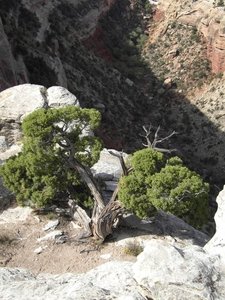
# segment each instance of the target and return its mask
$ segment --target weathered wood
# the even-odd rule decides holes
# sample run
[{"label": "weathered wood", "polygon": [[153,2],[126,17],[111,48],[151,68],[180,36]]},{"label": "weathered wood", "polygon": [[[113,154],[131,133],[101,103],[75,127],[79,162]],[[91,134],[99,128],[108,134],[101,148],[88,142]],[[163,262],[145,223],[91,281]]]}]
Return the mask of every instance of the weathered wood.
[{"label": "weathered wood", "polygon": [[174,135],[179,133],[175,131],[174,131],[169,135],[164,138],[159,138],[158,135],[160,128],[160,126],[159,125],[155,133],[153,142],[151,142],[149,137],[151,133],[151,124],[148,129],[144,126],[143,125],[144,132],[145,130],[145,135],[140,135],[146,138],[147,144],[142,143],[145,147],[153,149],[157,151],[167,153],[171,153],[175,151],[177,151],[177,149],[171,149],[159,148],[155,146],[159,143],[161,143],[166,140],[167,140],[173,136]]},{"label": "weathered wood", "polygon": [[[75,169],[80,175],[83,181],[86,183],[92,194],[94,199],[94,206],[91,219],[87,214],[81,207],[72,202],[70,204],[72,212],[73,218],[76,220],[84,227],[85,233],[82,237],[94,236],[103,240],[110,234],[112,233],[113,224],[117,218],[122,212],[124,208],[123,208],[122,204],[117,201],[115,201],[117,197],[118,191],[118,186],[112,196],[108,204],[105,206],[101,190],[93,175],[89,167],[84,166],[79,162],[75,158],[75,150],[73,144],[66,138],[59,143],[61,147],[65,149],[64,158],[67,165],[71,168]],[[132,170],[132,168],[127,168],[124,161],[122,154],[116,155],[115,153],[111,153],[112,155],[117,156],[120,161],[124,177]]]},{"label": "weathered wood", "polygon": [[92,223],[93,229],[93,234],[103,240],[110,234],[112,233],[113,223],[114,225],[115,221],[120,214],[121,214],[123,210],[123,206],[117,201],[113,202],[110,202],[103,210],[99,216],[97,222],[97,224]]},{"label": "weathered wood", "polygon": [[69,203],[71,215],[75,221],[76,220],[82,227],[83,225],[85,232],[83,236],[83,237],[87,237],[92,236],[92,231],[90,226],[91,222],[91,218],[87,215],[86,211],[84,210],[79,206],[74,202],[76,201],[70,200]]}]

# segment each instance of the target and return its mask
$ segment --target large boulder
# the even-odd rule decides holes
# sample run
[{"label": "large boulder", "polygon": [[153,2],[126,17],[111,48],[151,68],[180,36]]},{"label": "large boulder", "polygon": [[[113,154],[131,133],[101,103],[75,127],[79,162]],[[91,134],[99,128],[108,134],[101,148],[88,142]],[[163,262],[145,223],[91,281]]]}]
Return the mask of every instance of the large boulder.
[{"label": "large boulder", "polygon": [[216,228],[216,232],[212,239],[205,245],[204,249],[211,253],[211,255],[217,255],[221,257],[221,262],[223,265],[224,271],[225,269],[225,234],[224,236],[225,228],[225,186],[224,188],[219,194],[217,197],[216,202],[217,200],[218,208],[215,216]]},{"label": "large boulder", "polygon": [[29,84],[22,84],[6,89],[0,93],[0,161],[3,161],[13,155],[18,153],[21,149],[21,144],[20,142],[22,134],[21,129],[21,123],[24,117],[36,110],[42,108],[46,108],[46,109],[63,107],[71,105],[80,106],[78,99],[64,87],[58,86],[53,86],[48,89],[41,85]]},{"label": "large boulder", "polygon": [[73,275],[74,274],[55,275],[41,274],[36,277],[29,271],[22,269],[16,269],[2,268],[0,274],[0,282],[1,286],[0,290],[1,296],[5,299],[15,299],[19,296],[20,299],[43,299],[54,300],[60,299],[64,300],[68,299],[91,300],[96,299],[112,300],[110,299],[133,300],[142,300],[146,299],[140,292],[140,288],[133,279],[132,262],[113,261],[105,264],[85,274]]},{"label": "large boulder", "polygon": [[133,265],[134,276],[139,285],[144,287],[148,292],[151,298],[161,300],[168,300],[172,299],[177,300],[186,300],[191,299],[196,300],[209,299],[224,299],[225,293],[225,280],[224,271],[221,267],[220,263],[221,259],[218,255],[213,256],[202,248],[198,246],[192,246],[181,248],[175,244],[169,243],[163,240],[152,240],[145,248],[143,252],[138,257],[138,261]]},{"label": "large boulder", "polygon": [[79,102],[76,97],[65,88],[57,86],[53,86],[47,89],[43,85],[27,84],[23,84],[21,85],[15,86],[5,90],[0,93],[0,120],[19,122],[21,122],[24,117],[32,112],[41,108],[51,108],[55,107],[57,108],[66,106],[70,105],[74,105],[79,106]]},{"label": "large boulder", "polygon": [[47,89],[46,94],[48,106],[51,108],[57,108],[72,105],[79,106],[79,102],[75,95],[74,95],[68,91],[68,90],[60,86],[54,86]]},{"label": "large boulder", "polygon": [[195,245],[183,247],[177,244],[176,239],[172,242],[161,240],[151,240],[145,248],[143,252],[138,256],[138,261],[133,265],[134,277],[140,286],[143,286],[151,299],[164,300],[186,300],[191,299],[196,300],[216,299],[220,300],[225,299],[225,270],[224,233],[225,215],[224,211],[225,195],[225,188],[221,191],[217,198],[218,208],[215,218],[217,229],[215,235],[203,248]]},{"label": "large boulder", "polygon": [[5,90],[0,93],[0,120],[19,122],[23,119],[23,117],[36,110],[47,106],[46,98],[43,92],[45,91],[45,87],[40,85],[24,84],[22,85],[15,86]]},{"label": "large boulder", "polygon": [[91,169],[95,177],[99,177],[106,181],[118,181],[122,173],[122,169],[120,163],[119,156],[122,155],[124,159],[125,160],[126,160],[128,156],[126,153],[122,153],[113,149],[107,149],[105,148],[101,151],[99,160]]}]

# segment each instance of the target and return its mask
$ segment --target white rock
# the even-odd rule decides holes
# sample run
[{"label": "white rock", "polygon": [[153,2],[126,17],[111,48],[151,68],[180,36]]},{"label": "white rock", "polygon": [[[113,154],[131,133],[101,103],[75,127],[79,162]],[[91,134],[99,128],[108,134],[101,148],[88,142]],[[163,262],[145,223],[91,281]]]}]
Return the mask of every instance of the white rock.
[{"label": "white rock", "polygon": [[35,249],[34,252],[38,254],[42,253],[43,249],[42,247],[39,247]]},{"label": "white rock", "polygon": [[54,230],[59,224],[59,220],[53,220],[55,221],[51,221],[46,224],[43,229],[45,231],[50,230]]},{"label": "white rock", "polygon": [[71,93],[65,88],[58,86],[53,86],[47,89],[47,99],[49,107],[53,108],[66,107],[64,106],[74,105],[79,106],[79,102],[75,95],[74,95]]},{"label": "white rock", "polygon": [[25,116],[34,111],[38,109],[46,106],[46,99],[41,91],[45,90],[45,87],[41,85],[27,84],[22,84],[6,89],[0,93],[0,118],[4,120],[10,120],[21,121]]},{"label": "white rock", "polygon": [[179,246],[174,245],[162,240],[151,240],[145,248],[143,252],[137,257],[138,261],[133,265],[134,277],[137,281],[139,285],[144,286],[152,296],[153,299],[164,300],[168,300],[172,299],[176,300],[187,299],[199,300],[206,299],[225,299],[225,278],[223,270],[220,267],[220,256],[215,256],[213,257],[202,248],[198,246],[189,246],[181,249]]},{"label": "white rock", "polygon": [[34,299],[37,300],[59,300],[70,300],[74,299],[85,300],[101,299],[108,300],[116,299],[125,300],[146,300],[146,297],[141,295],[141,289],[132,277],[133,275],[131,262],[117,261],[113,261],[98,267],[85,274],[76,274],[78,275],[68,274],[58,275],[42,274],[35,276],[29,271],[22,269],[18,269],[0,268],[0,282],[1,286],[0,290],[2,299],[18,299],[18,290],[19,292],[19,299],[24,300]]},{"label": "white rock", "polygon": [[54,230],[56,231],[53,231],[42,237],[37,239],[38,242],[49,240],[53,240],[62,235],[63,235],[63,231],[59,230]]},{"label": "white rock", "polygon": [[32,210],[31,208],[27,207],[17,207],[15,208],[4,210],[0,216],[0,223],[17,223],[18,221],[22,221],[26,220],[29,215],[31,214]]},{"label": "white rock", "polygon": [[212,239],[205,245],[204,249],[215,255],[220,255],[224,269],[225,271],[225,235],[224,237],[225,229],[225,185],[224,188],[219,194],[217,197],[216,201],[218,205],[218,208],[214,218],[216,223],[216,232]]},{"label": "white rock", "polygon": [[15,144],[13,145],[5,151],[1,153],[0,154],[0,160],[4,161],[5,160],[6,160],[10,157],[14,155],[16,155],[21,151],[22,147],[22,146],[23,145]]},{"label": "white rock", "polygon": [[[120,152],[113,149],[107,149],[105,148],[101,151],[99,160],[91,169],[92,173],[97,177],[101,177],[103,179],[107,181],[113,180],[117,180],[121,177],[122,169],[120,163],[119,158],[109,153],[112,152],[118,155],[120,154]],[[123,153],[124,161],[129,156],[125,153]]]},{"label": "white rock", "polygon": [[6,89],[0,93],[0,119],[8,121],[12,120],[20,122],[25,116],[38,109],[45,107],[55,108],[62,107],[70,105],[74,105],[79,106],[79,102],[75,95],[69,92],[67,89],[60,86],[54,86],[47,89],[42,85],[28,84],[22,84]]},{"label": "white rock", "polygon": [[7,148],[7,144],[5,136],[0,136],[0,151],[5,150]]},{"label": "white rock", "polygon": [[109,254],[100,255],[100,257],[107,260],[110,259],[111,255],[111,253],[107,253]]}]

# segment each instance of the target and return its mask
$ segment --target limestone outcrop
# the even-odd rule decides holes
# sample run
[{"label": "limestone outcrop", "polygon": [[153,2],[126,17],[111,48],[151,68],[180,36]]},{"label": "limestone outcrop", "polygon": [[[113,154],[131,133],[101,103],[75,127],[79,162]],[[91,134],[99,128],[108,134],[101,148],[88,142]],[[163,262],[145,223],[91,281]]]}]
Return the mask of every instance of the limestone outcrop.
[{"label": "limestone outcrop", "polygon": [[7,89],[0,93],[0,118],[1,120],[18,122],[22,122],[23,117],[34,111],[47,105],[47,103],[44,95],[41,91],[46,89],[42,86],[38,85],[24,84],[25,85],[20,85]]},{"label": "limestone outcrop", "polygon": [[23,118],[32,112],[38,109],[43,108],[57,108],[72,105],[80,106],[79,102],[76,96],[69,92],[66,88],[58,86],[53,86],[47,89],[41,85],[28,84],[23,84],[12,87],[5,90],[0,93],[0,123],[1,127],[0,132],[0,152],[2,152],[0,160],[6,159],[11,155],[16,154],[20,149],[17,144],[18,141],[21,137],[21,130],[20,126]]},{"label": "limestone outcrop", "polygon": [[0,119],[7,121],[21,122],[24,117],[34,111],[41,108],[48,107],[52,108],[55,107],[61,107],[71,105],[79,105],[77,98],[65,88],[58,86],[51,87],[47,89],[42,85],[26,84],[16,86],[12,87],[0,93]]},{"label": "limestone outcrop", "polygon": [[212,239],[205,245],[204,249],[213,254],[218,255],[221,257],[221,262],[223,266],[223,267],[225,271],[225,253],[224,249],[225,245],[225,238],[224,234],[225,226],[224,218],[225,206],[225,189],[223,189],[219,194],[217,198],[217,202],[218,206],[217,212],[215,216],[216,228],[216,232]]}]

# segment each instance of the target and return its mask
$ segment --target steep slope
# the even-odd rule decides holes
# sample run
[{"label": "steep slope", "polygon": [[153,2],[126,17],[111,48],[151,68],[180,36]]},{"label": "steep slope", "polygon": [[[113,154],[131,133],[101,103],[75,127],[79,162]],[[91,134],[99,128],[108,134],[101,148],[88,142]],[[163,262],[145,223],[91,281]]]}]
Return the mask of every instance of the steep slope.
[{"label": "steep slope", "polygon": [[[114,69],[99,56],[88,50],[81,42],[94,32],[99,17],[110,7],[103,0],[89,1],[12,1],[11,5],[7,7],[7,1],[3,0],[1,11],[3,22],[2,35],[11,47],[12,51],[7,53],[10,57],[8,66],[11,76],[7,76],[2,71],[2,79],[5,83],[1,85],[2,90],[9,86],[26,82],[41,84],[47,87],[54,85],[60,85],[66,87],[77,96],[82,106],[99,108],[103,113],[102,127],[99,134],[105,141],[108,146],[126,150],[133,149],[141,146],[140,140],[136,138],[140,130],[139,120],[134,120],[134,113],[141,118],[144,112],[142,105],[145,96],[134,85],[130,86],[118,70]],[[6,62],[6,54],[2,53],[1,59]],[[19,64],[24,67],[19,68]]]},{"label": "steep slope", "polygon": [[[134,19],[138,14],[136,6],[127,10],[126,1],[121,1],[120,5],[116,3],[101,22],[104,43],[114,60],[114,65],[123,73],[127,74],[142,90],[147,97],[144,105],[146,113],[142,116],[146,122],[156,126],[160,125],[163,130],[162,134],[169,134],[173,128],[179,132],[179,136],[172,143],[179,149],[178,153],[189,166],[201,173],[205,180],[209,181],[215,193],[219,191],[215,185],[222,187],[225,179],[224,174],[224,145],[223,98],[223,80],[218,79],[223,75],[213,73],[211,61],[207,57],[209,40],[198,32],[199,25],[207,14],[209,6],[214,11],[220,11],[209,2],[201,1],[197,3],[190,1],[183,2],[179,1],[161,1],[158,6],[152,6],[152,13],[144,15],[139,23]],[[211,108],[207,105],[202,105],[209,100],[200,99],[208,96],[210,91],[221,91],[214,94]],[[201,16],[193,23],[192,11]],[[187,16],[183,20],[180,16]],[[213,113],[216,108],[217,114]],[[145,40],[143,44],[139,41]],[[136,11],[136,15],[131,14]],[[146,38],[142,39],[144,34]]]},{"label": "steep slope", "polygon": [[[0,51],[1,89],[20,83],[29,82],[46,86],[59,85],[66,87],[78,98],[82,106],[99,108],[102,113],[102,125],[97,134],[104,139],[106,147],[113,147],[119,150],[132,151],[142,148],[142,125],[151,123],[154,129],[161,125],[161,136],[169,135],[174,129],[180,133],[164,146],[167,147],[177,147],[179,156],[192,168],[201,174],[205,180],[211,183],[213,195],[219,191],[215,186],[222,188],[225,180],[224,170],[225,166],[224,141],[223,94],[224,92],[222,74],[216,75],[213,71],[222,72],[215,67],[216,60],[212,63],[212,53],[223,50],[219,47],[214,51],[214,45],[221,45],[223,26],[223,9],[216,7],[212,1],[160,1],[158,6],[150,5],[148,1],[134,1],[130,0],[110,1],[97,0],[93,1],[66,0],[62,1],[44,1],[32,0],[10,1],[2,0],[0,9],[2,20],[0,42],[2,46]],[[224,65],[219,58],[217,65]],[[206,27],[206,24],[217,27]]]}]

